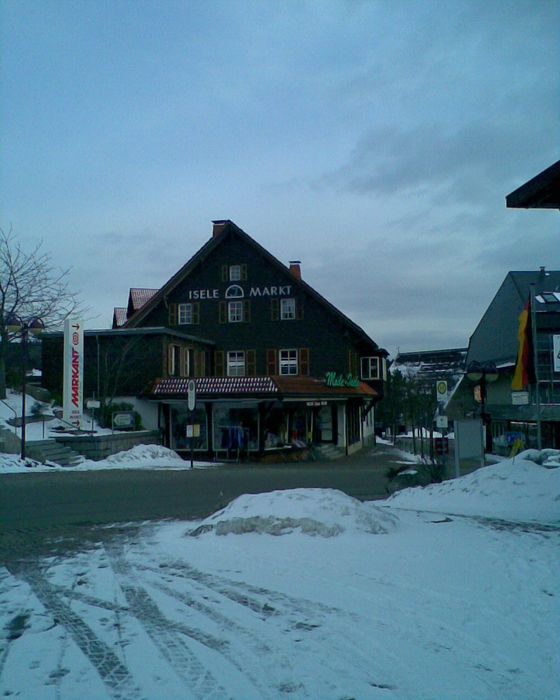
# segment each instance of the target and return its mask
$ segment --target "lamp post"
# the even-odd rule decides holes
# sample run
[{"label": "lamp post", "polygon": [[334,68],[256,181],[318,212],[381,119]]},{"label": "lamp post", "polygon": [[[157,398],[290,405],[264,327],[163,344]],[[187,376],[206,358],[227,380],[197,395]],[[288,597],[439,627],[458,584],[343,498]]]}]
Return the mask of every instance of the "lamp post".
[{"label": "lamp post", "polygon": [[41,319],[35,318],[25,321],[15,314],[10,314],[6,319],[6,326],[9,332],[21,339],[23,377],[22,384],[22,419],[21,426],[21,459],[25,461],[26,455],[26,387],[27,360],[28,348],[27,346],[29,335],[38,335],[44,328],[44,324]]},{"label": "lamp post", "polygon": [[485,452],[491,452],[492,448],[492,436],[489,427],[489,423],[488,416],[485,411],[487,399],[487,384],[494,382],[498,379],[499,375],[496,365],[492,362],[487,362],[481,363],[476,361],[472,361],[467,368],[467,378],[471,381],[479,384],[480,388],[481,417],[482,423],[486,428]]}]

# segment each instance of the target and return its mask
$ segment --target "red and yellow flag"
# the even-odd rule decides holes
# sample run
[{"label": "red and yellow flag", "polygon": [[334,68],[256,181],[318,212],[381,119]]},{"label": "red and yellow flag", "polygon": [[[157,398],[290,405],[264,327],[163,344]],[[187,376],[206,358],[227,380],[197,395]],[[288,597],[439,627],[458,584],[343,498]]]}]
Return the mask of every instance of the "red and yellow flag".
[{"label": "red and yellow flag", "polygon": [[517,336],[518,340],[518,352],[515,370],[512,381],[512,391],[520,391],[526,389],[532,378],[532,365],[533,361],[532,352],[532,337],[530,307],[530,301],[527,301],[519,317],[519,323]]}]

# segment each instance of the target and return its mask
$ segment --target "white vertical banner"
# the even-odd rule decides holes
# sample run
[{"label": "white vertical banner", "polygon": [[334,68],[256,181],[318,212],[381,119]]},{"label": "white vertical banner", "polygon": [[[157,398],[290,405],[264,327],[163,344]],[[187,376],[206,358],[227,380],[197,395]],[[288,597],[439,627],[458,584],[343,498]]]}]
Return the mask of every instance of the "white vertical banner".
[{"label": "white vertical banner", "polygon": [[77,428],[81,427],[83,406],[83,325],[81,319],[69,318],[65,320],[64,331],[63,379],[63,416],[64,420],[74,424]]},{"label": "white vertical banner", "polygon": [[554,372],[560,373],[560,335],[553,335],[553,366]]}]

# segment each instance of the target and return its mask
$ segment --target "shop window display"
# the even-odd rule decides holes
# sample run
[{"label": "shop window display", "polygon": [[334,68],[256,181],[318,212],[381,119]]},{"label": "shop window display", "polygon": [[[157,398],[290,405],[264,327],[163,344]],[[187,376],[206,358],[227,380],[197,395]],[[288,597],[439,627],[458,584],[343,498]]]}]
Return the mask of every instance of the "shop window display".
[{"label": "shop window display", "polygon": [[[187,427],[191,422],[191,413],[186,407],[174,407],[171,409],[172,431],[171,448],[177,450],[191,450],[191,439],[187,437]],[[200,435],[194,438],[193,450],[208,450],[208,431],[206,410],[203,408],[195,408],[192,418],[192,423],[200,425]]]},{"label": "shop window display", "polygon": [[217,451],[227,451],[228,456],[235,456],[250,451],[258,451],[258,410],[256,406],[248,407],[242,404],[226,406],[215,406],[213,416],[213,448]]}]

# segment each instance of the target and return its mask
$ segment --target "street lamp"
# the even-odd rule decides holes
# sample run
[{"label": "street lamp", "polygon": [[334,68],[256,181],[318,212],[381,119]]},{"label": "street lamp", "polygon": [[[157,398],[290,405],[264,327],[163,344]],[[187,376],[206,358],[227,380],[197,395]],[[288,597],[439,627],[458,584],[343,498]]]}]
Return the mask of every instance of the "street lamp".
[{"label": "street lamp", "polygon": [[467,376],[469,380],[475,383],[479,383],[480,389],[481,417],[483,425],[486,427],[486,441],[485,450],[490,453],[492,449],[492,437],[489,429],[489,421],[485,410],[487,398],[487,384],[494,382],[498,379],[499,375],[496,365],[492,362],[487,362],[481,363],[476,361],[472,361],[467,368]]},{"label": "street lamp", "polygon": [[7,316],[5,323],[7,330],[14,335],[21,338],[23,376],[22,387],[22,411],[21,434],[21,459],[25,461],[26,455],[26,391],[27,355],[27,346],[29,334],[34,336],[39,334],[44,328],[44,324],[42,320],[38,318],[34,318],[28,321],[24,321],[17,315],[12,313]]}]

